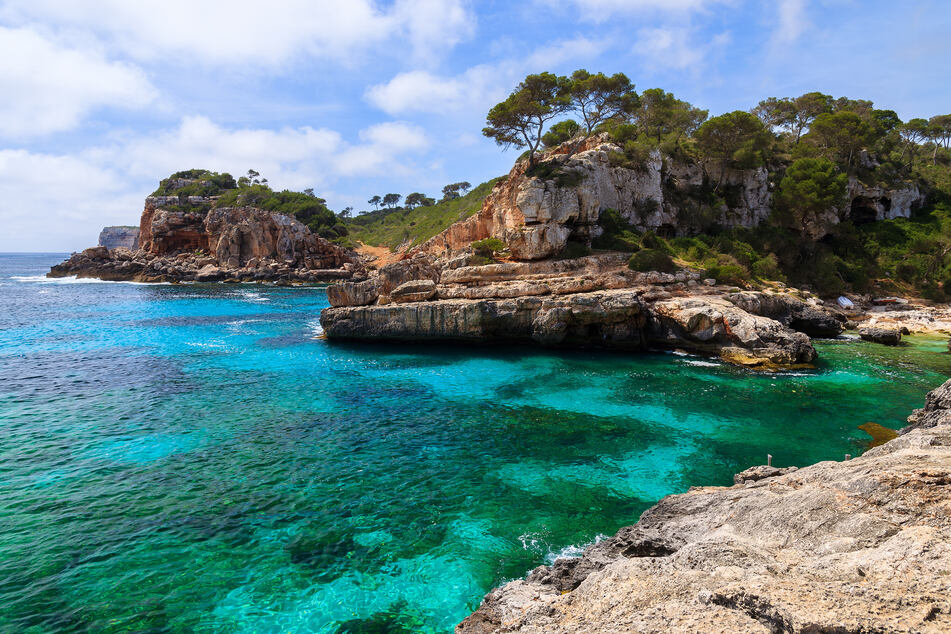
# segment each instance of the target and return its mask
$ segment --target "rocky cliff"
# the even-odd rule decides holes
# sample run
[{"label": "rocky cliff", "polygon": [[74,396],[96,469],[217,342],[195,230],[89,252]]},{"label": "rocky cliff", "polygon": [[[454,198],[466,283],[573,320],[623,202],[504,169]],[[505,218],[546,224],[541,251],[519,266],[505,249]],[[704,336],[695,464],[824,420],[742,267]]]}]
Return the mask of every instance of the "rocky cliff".
[{"label": "rocky cliff", "polygon": [[327,289],[331,307],[321,313],[321,324],[331,339],[430,340],[438,339],[482,343],[513,342],[543,345],[595,346],[631,350],[678,348],[718,357],[735,364],[763,367],[785,367],[811,363],[817,355],[806,333],[833,337],[843,330],[842,320],[817,304],[808,304],[789,294],[733,293],[709,280],[702,284],[697,273],[638,273],[627,268],[624,254],[606,254],[569,260],[468,265],[466,255],[449,260],[420,255],[382,268],[365,281],[340,283]]},{"label": "rocky cliff", "polygon": [[292,217],[252,207],[214,207],[215,199],[201,196],[154,196],[147,198],[138,231],[138,249],[97,247],[72,255],[68,261],[54,267],[48,275],[55,277],[73,275],[111,280],[152,281],[249,281],[314,282],[346,279],[364,276],[362,264],[355,254],[312,233],[308,227]]},{"label": "rocky cliff", "polygon": [[138,248],[139,228],[131,226],[111,226],[109,227],[104,227],[99,236],[98,242],[98,246],[110,249],[122,247],[134,250]]},{"label": "rocky cliff", "polygon": [[[603,231],[598,223],[602,210],[617,209],[623,218],[639,231],[650,230],[667,237],[700,233],[706,226],[752,227],[765,221],[773,208],[770,175],[766,168],[724,170],[717,191],[713,191],[703,163],[664,156],[656,149],[637,165],[625,160],[622,148],[610,142],[606,134],[589,138],[574,155],[567,155],[564,146],[545,155],[531,171],[526,160],[518,161],[506,179],[495,186],[478,214],[453,225],[421,246],[418,251],[439,255],[459,251],[477,240],[495,236],[507,244],[514,258],[528,260],[543,259],[559,253],[569,240],[588,244]],[[820,238],[835,224],[846,219],[863,222],[908,216],[924,199],[916,184],[908,184],[890,189],[880,185],[869,186],[852,177],[844,204],[831,210],[802,231],[814,238]]]},{"label": "rocky cliff", "polygon": [[825,462],[799,469],[754,468],[737,476],[733,487],[701,487],[665,498],[613,537],[587,548],[580,558],[560,559],[487,594],[479,609],[456,628],[458,634],[578,632],[935,632],[951,632],[951,546],[947,538],[951,529],[951,384],[950,380],[928,396],[924,409],[915,411],[901,436],[846,462]]}]

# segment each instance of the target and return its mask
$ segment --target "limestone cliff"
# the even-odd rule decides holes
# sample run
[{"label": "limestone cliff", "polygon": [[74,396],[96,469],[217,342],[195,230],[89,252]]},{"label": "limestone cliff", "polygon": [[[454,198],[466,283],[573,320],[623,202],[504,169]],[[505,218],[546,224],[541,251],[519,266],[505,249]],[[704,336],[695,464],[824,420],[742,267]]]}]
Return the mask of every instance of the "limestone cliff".
[{"label": "limestone cliff", "polygon": [[331,307],[322,311],[321,322],[328,338],[342,339],[467,341],[478,343],[514,342],[544,345],[595,346],[631,350],[678,348],[716,356],[735,364],[764,367],[792,366],[814,362],[816,354],[806,332],[833,337],[843,330],[842,322],[828,311],[788,295],[750,292],[730,294],[727,288],[700,283],[697,272],[641,273],[627,269],[625,254],[606,254],[570,260],[503,263],[470,267],[465,256],[448,261],[422,255],[388,265],[365,281],[336,284],[327,289]]},{"label": "limestone cliff", "polygon": [[850,461],[821,463],[796,470],[759,467],[738,475],[733,487],[702,487],[667,497],[613,537],[589,547],[580,558],[560,559],[487,594],[479,609],[456,628],[458,634],[522,633],[737,632],[951,632],[951,546],[947,539],[951,526],[951,384],[950,380],[929,395],[924,409],[916,411],[901,436]]},{"label": "limestone cliff", "polygon": [[[712,224],[723,227],[756,226],[768,218],[772,205],[770,175],[766,168],[724,170],[714,197],[703,163],[664,156],[656,149],[637,166],[623,160],[622,149],[603,135],[589,138],[569,157],[563,147],[547,153],[530,172],[527,160],[518,161],[505,180],[496,185],[478,214],[455,224],[422,245],[418,250],[438,255],[458,251],[483,238],[497,237],[507,244],[514,258],[526,260],[544,259],[560,252],[569,240],[588,243],[602,232],[597,220],[605,209],[617,209],[624,219],[640,231],[650,230],[667,237],[696,234]],[[889,189],[879,185],[869,186],[852,177],[844,204],[831,210],[814,225],[802,229],[814,238],[822,237],[833,225],[846,219],[862,222],[910,216],[913,209],[922,203],[923,196],[915,183]]]},{"label": "limestone cliff", "polygon": [[[308,227],[290,216],[252,207],[215,207],[216,198],[196,196],[149,196],[146,201],[137,232],[138,248],[109,248],[102,246],[74,254],[65,262],[54,267],[49,274],[53,277],[72,275],[105,279],[153,282],[164,281],[325,281],[363,276],[363,270],[359,256],[312,233]],[[190,181],[181,179],[186,187]]]},{"label": "limestone cliff", "polygon": [[138,248],[139,228],[131,226],[110,226],[103,228],[99,235],[98,246],[105,247],[110,249],[120,247],[128,248],[133,250]]}]

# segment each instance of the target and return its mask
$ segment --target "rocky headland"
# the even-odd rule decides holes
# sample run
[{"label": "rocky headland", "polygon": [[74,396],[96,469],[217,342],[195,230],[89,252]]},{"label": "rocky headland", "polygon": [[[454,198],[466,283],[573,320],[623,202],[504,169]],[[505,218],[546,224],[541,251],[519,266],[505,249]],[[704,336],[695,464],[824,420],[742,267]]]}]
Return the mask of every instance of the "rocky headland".
[{"label": "rocky headland", "polygon": [[[117,232],[105,228],[106,244],[100,236],[100,245],[74,254],[66,261],[53,267],[48,277],[74,276],[115,281],[158,282],[239,282],[266,281],[282,283],[321,282],[364,277],[365,273],[361,259],[356,254],[317,235],[295,217],[250,206],[223,207],[217,205],[218,196],[152,195],[146,199],[133,246],[109,246]],[[183,190],[200,182],[192,179],[177,179],[173,186]],[[126,242],[132,232],[123,232]]]},{"label": "rocky headland", "polygon": [[102,229],[99,236],[97,246],[104,247],[111,249],[122,247],[134,250],[138,248],[139,244],[138,240],[140,231],[139,227],[129,226],[107,226]]},{"label": "rocky headland", "polygon": [[367,339],[417,341],[451,340],[478,343],[504,342],[604,347],[633,350],[672,348],[718,356],[731,363],[767,368],[795,366],[812,363],[817,355],[808,336],[837,336],[844,328],[845,317],[814,301],[804,301],[787,292],[743,292],[700,279],[699,273],[684,270],[672,273],[630,271],[624,254],[604,254],[573,259],[469,265],[470,255],[447,260],[420,253],[414,257],[385,266],[364,281],[340,283],[327,288],[331,307],[321,313],[321,324],[330,339]]},{"label": "rocky headland", "polygon": [[951,384],[950,380],[928,395],[924,409],[915,411],[898,437],[851,460],[820,463],[802,468],[755,467],[736,476],[733,487],[696,487],[683,494],[668,496],[614,536],[587,548],[580,558],[560,559],[488,593],[477,611],[455,628],[458,634],[484,634],[506,632],[649,632],[672,631],[713,632],[948,632],[951,628],[951,546],[947,539],[951,526]]},{"label": "rocky headland", "polygon": [[[744,289],[706,277],[686,263],[668,262],[661,272],[627,265],[630,253],[602,252],[582,258],[578,255],[603,246],[608,210],[632,230],[669,237],[694,235],[711,223],[723,227],[754,227],[767,221],[774,206],[768,169],[723,169],[718,197],[703,195],[710,188],[708,168],[703,162],[667,156],[655,149],[637,164],[606,133],[548,150],[534,166],[522,159],[491,191],[477,214],[458,222],[357,284],[343,284],[329,289],[330,308],[322,313],[322,324],[329,338],[537,343],[543,345],[595,345],[621,349],[677,348],[718,356],[729,362],[758,367],[786,367],[811,363],[816,356],[808,336],[832,337],[864,316],[860,310],[848,314],[808,293],[776,284]],[[842,222],[864,223],[909,216],[926,198],[917,184],[910,181],[888,188],[850,177],[843,202],[796,228],[806,239],[817,240]],[[500,262],[488,263],[472,251],[472,244],[488,239],[504,246]],[[891,342],[884,334],[874,340]]]}]

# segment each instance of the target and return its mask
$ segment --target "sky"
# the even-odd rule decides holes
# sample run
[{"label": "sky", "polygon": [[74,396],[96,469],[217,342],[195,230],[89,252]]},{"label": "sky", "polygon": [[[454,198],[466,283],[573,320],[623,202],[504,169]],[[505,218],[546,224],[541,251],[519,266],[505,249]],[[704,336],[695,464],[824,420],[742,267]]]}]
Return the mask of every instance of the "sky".
[{"label": "sky", "polygon": [[480,135],[487,111],[530,73],[548,71],[566,75],[577,68],[628,75],[639,90],[660,87],[714,114],[751,107],[767,96],[793,96],[812,91],[873,100],[878,107],[894,109],[903,119],[951,112],[951,4],[946,0],[448,0],[271,0],[265,3],[241,0],[0,0],[0,251],[70,252],[94,245],[103,225],[138,224],[145,197],[171,172],[198,167],[240,175],[253,167],[277,189],[314,189],[334,209],[367,209],[370,196],[419,191],[437,198],[444,184],[465,180],[475,184],[507,172],[517,156]]}]

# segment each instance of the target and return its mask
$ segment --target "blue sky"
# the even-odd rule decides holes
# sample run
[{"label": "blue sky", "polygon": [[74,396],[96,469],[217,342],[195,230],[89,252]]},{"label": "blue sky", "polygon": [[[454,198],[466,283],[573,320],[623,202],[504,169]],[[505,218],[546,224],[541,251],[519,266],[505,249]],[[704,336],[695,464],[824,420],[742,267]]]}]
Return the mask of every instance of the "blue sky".
[{"label": "blue sky", "polygon": [[869,100],[906,118],[951,112],[951,4],[945,1],[807,0],[526,0],[522,2],[447,0],[346,1],[276,0],[266,3],[237,0],[0,0],[0,251],[72,251],[94,244],[102,225],[137,224],[144,198],[169,172],[196,167],[240,174],[255,167],[278,188],[314,188],[336,211],[348,205],[363,210],[370,195],[419,191],[435,196],[447,182],[467,180],[475,184],[508,171],[515,157],[481,136],[485,113],[529,72],[624,71],[640,89],[660,86],[714,114],[751,107],[766,96],[792,96],[813,90]]}]

